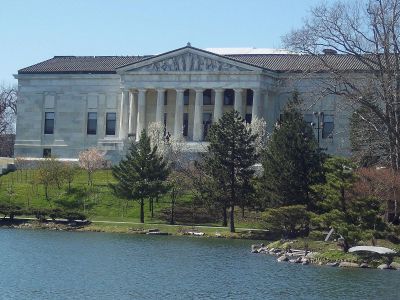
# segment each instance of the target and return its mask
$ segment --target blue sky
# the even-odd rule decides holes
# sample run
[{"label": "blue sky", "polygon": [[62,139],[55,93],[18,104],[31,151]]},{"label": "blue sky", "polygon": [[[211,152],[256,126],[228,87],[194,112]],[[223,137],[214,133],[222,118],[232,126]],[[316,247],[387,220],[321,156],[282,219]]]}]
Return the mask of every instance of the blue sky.
[{"label": "blue sky", "polygon": [[160,53],[184,46],[187,42],[191,42],[192,46],[200,48],[215,47],[242,47],[275,48],[281,47],[281,36],[299,26],[311,7],[317,4],[319,0],[107,0],[2,0],[0,6],[1,45],[0,50],[0,84],[11,84],[16,83],[12,76],[19,69],[39,62],[57,55],[139,55]]}]

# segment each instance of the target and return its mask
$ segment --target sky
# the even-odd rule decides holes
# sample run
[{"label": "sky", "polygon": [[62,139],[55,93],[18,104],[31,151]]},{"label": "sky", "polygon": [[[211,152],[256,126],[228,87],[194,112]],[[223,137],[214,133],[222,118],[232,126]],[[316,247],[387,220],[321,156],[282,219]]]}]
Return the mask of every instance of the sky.
[{"label": "sky", "polygon": [[157,54],[185,46],[189,41],[194,48],[233,47],[282,48],[281,37],[292,30],[299,27],[311,8],[321,0],[1,0],[0,11],[0,84],[8,85],[17,83],[12,75],[17,73],[18,69],[29,66],[58,55],[134,55]]}]

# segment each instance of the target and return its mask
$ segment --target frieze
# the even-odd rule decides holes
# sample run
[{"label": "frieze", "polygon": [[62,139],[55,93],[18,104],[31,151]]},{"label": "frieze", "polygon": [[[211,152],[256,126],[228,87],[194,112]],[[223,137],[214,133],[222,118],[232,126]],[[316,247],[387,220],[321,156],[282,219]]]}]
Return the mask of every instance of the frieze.
[{"label": "frieze", "polygon": [[155,62],[152,64],[144,66],[138,69],[142,71],[158,72],[171,71],[246,71],[246,69],[227,63],[219,61],[192,53],[187,53],[172,57],[159,61]]}]

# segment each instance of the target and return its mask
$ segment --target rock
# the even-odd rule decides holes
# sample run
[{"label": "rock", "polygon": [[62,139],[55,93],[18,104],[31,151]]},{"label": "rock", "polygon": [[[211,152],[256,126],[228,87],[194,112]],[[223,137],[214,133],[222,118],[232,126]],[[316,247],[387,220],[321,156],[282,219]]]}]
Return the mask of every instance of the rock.
[{"label": "rock", "polygon": [[284,262],[288,261],[288,257],[285,255],[280,256],[277,260],[279,262]]},{"label": "rock", "polygon": [[390,265],[391,268],[396,270],[400,270],[400,263],[394,262],[393,261]]},{"label": "rock", "polygon": [[251,248],[251,253],[259,253],[259,249],[261,248],[260,245],[252,245]]},{"label": "rock", "polygon": [[308,258],[304,257],[301,257],[300,262],[303,264],[309,264],[309,262],[310,262]]},{"label": "rock", "polygon": [[306,261],[302,261],[302,265],[308,265],[310,263],[309,260],[304,260]]},{"label": "rock", "polygon": [[361,263],[360,266],[360,268],[370,268],[368,264],[366,263]]},{"label": "rock", "polygon": [[337,262],[330,262],[326,264],[326,266],[335,267],[339,266],[339,263]]},{"label": "rock", "polygon": [[357,268],[360,266],[356,263],[350,262],[341,262],[339,265],[339,267],[352,268]]},{"label": "rock", "polygon": [[389,266],[391,265],[386,264],[382,264],[378,266],[377,269],[386,270],[393,269]]}]

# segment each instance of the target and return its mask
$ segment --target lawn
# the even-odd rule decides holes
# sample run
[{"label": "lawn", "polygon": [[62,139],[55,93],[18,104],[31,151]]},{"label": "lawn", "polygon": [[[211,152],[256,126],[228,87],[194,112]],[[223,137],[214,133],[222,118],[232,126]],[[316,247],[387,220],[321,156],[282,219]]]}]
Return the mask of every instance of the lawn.
[{"label": "lawn", "polygon": [[[49,201],[46,200],[43,185],[37,184],[36,179],[37,170],[19,170],[0,176],[0,203],[9,203],[16,204],[24,208],[51,208],[60,207],[85,212],[92,221],[110,221],[135,222],[139,223],[139,205],[137,201],[127,201],[116,196],[110,187],[110,184],[115,183],[111,170],[101,170],[94,173],[94,187],[90,190],[88,187],[88,177],[86,171],[82,170],[78,170],[70,187],[65,183],[60,189],[56,187],[51,187],[49,191]],[[147,200],[145,207],[145,222],[150,224],[153,223],[166,223],[165,218],[160,220],[160,214],[161,210],[170,208],[170,199],[168,193],[157,202],[154,206],[154,218],[151,218],[148,202]],[[236,209],[236,226],[250,228],[263,228],[259,213],[246,210],[245,218],[243,218],[239,209]],[[177,206],[191,203],[193,195],[189,192],[177,200]],[[204,225],[219,226],[220,221],[208,221],[206,222],[198,222]]]}]

